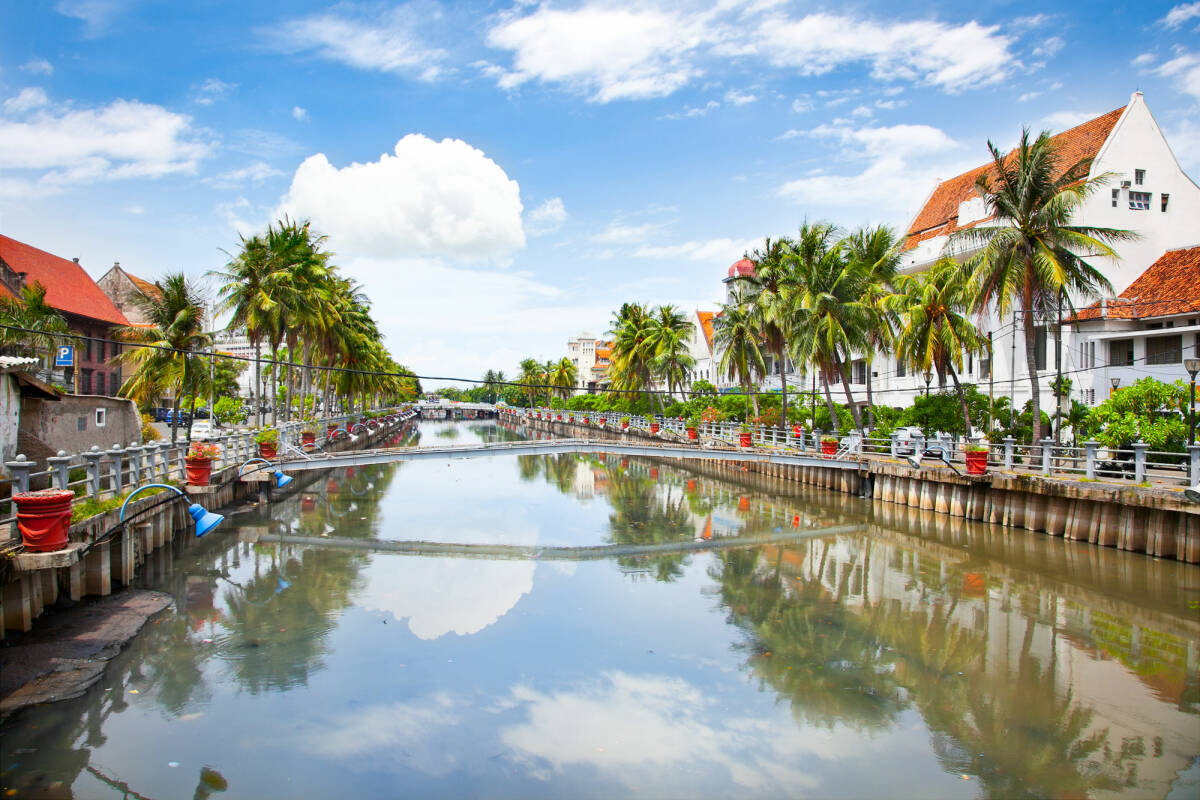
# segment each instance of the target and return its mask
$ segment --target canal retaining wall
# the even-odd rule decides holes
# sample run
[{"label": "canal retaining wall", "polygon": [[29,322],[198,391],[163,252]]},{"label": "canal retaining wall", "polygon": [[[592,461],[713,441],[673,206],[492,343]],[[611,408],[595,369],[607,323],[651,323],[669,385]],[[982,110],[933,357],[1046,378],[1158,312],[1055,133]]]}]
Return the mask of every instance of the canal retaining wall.
[{"label": "canal retaining wall", "polygon": [[[718,475],[751,472],[832,491],[872,498],[875,503],[905,506],[948,516],[1077,540],[1105,547],[1200,564],[1200,504],[1190,502],[1181,491],[1135,486],[1121,486],[1083,479],[1045,478],[1033,475],[998,472],[977,476],[960,474],[945,466],[915,468],[904,461],[882,457],[854,458],[858,469],[847,469],[843,460],[839,467],[714,459],[699,459]],[[623,430],[576,423],[528,419],[521,420],[533,431],[558,437],[664,443],[664,437],[638,428]],[[673,446],[685,441],[669,433]]]}]

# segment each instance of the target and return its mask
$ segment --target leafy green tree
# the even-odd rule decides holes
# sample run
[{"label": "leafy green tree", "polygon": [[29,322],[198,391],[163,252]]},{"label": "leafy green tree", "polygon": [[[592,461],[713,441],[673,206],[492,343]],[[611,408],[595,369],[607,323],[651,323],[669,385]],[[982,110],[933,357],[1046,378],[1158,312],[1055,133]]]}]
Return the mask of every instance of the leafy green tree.
[{"label": "leafy green tree", "polygon": [[[763,356],[756,317],[746,295],[740,290],[735,290],[731,296],[731,302],[723,306],[721,312],[714,319],[714,344],[720,355],[718,370],[720,374],[738,382],[743,391],[750,393],[755,381],[766,373],[766,365]],[[754,406],[754,415],[758,416],[757,394],[751,394],[751,401]]]},{"label": "leafy green tree", "polygon": [[1085,258],[1117,259],[1111,244],[1136,238],[1130,230],[1074,225],[1073,218],[1084,201],[1108,182],[1109,174],[1088,177],[1091,158],[1068,166],[1047,130],[1030,142],[1030,130],[1024,129],[1014,152],[1005,156],[990,140],[987,144],[993,159],[992,167],[978,176],[976,186],[983,198],[989,221],[952,234],[947,245],[954,253],[979,249],[967,262],[973,273],[976,308],[993,307],[1001,317],[1019,309],[1024,334],[1026,363],[1031,389],[1034,440],[1042,439],[1040,388],[1034,347],[1036,314],[1056,308],[1064,294],[1069,299],[1089,298],[1113,290],[1107,278]]},{"label": "leafy green tree", "polygon": [[26,354],[37,357],[44,357],[49,368],[59,340],[58,335],[70,333],[70,329],[64,317],[45,301],[46,288],[36,280],[33,284],[22,286],[18,297],[0,297],[0,322],[13,328],[0,328],[0,348],[9,353]]},{"label": "leafy green tree", "polygon": [[773,240],[767,237],[763,247],[746,256],[756,265],[753,274],[738,277],[737,281],[746,286],[741,301],[749,311],[751,319],[764,348],[774,356],[781,384],[781,403],[786,412],[787,401],[786,366],[785,358],[793,335],[794,317],[794,293],[797,282],[796,270],[795,247],[792,241],[783,237]]},{"label": "leafy green tree", "polygon": [[578,370],[575,364],[569,358],[564,356],[558,362],[554,362],[547,375],[549,383],[554,387],[559,396],[565,399],[571,396],[577,384]]},{"label": "leafy green tree", "polygon": [[1173,383],[1166,383],[1147,377],[1128,387],[1123,387],[1090,412],[1086,425],[1091,435],[1110,449],[1124,448],[1137,441],[1147,442],[1151,450],[1167,452],[1183,452],[1187,442],[1187,416],[1189,386],[1181,380]]}]

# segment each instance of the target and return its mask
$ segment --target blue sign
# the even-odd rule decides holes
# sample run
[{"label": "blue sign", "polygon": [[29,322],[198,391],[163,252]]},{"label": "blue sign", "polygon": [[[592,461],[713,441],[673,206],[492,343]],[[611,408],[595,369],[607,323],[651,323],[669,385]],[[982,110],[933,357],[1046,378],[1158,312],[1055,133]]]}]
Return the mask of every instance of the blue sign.
[{"label": "blue sign", "polygon": [[74,361],[73,346],[69,345],[58,346],[55,362],[55,366],[60,367],[70,367],[74,366]]}]

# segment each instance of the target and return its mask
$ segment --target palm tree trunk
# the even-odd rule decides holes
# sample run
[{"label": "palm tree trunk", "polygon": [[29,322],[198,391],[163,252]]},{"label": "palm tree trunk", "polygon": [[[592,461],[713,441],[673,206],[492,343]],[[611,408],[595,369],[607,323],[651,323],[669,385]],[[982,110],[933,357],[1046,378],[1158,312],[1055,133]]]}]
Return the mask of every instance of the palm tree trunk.
[{"label": "palm tree trunk", "polygon": [[966,397],[956,373],[952,365],[947,365],[947,371],[953,383],[960,402],[961,410],[963,414],[964,424],[965,438],[970,438],[972,429]]},{"label": "palm tree trunk", "polygon": [[[1033,307],[1033,292],[1031,282],[1031,277],[1027,277],[1023,297],[1023,330],[1025,338],[1025,352],[1028,372],[1031,388],[1032,429],[1032,444],[1037,444],[1042,437],[1040,402],[1040,388],[1036,365],[1036,355],[1035,350],[1036,336],[1034,328]],[[1031,276],[1033,268],[1027,255],[1026,275]],[[1018,410],[1014,407],[1014,413]]]},{"label": "palm tree trunk", "polygon": [[254,337],[255,357],[255,373],[253,399],[256,407],[256,415],[257,427],[261,428],[263,424],[261,389],[261,344],[257,336]]},{"label": "palm tree trunk", "polygon": [[778,426],[786,430],[788,424],[787,413],[788,409],[784,357],[784,350],[781,346],[777,354],[777,358],[779,374],[781,381],[781,418]]},{"label": "palm tree trunk", "polygon": [[847,400],[848,407],[852,415],[856,429],[861,431],[862,427],[861,419],[861,415],[854,401],[850,385],[847,362],[835,354],[837,361],[839,374],[842,376],[842,383]]},{"label": "palm tree trunk", "polygon": [[825,370],[822,369],[822,383],[827,406],[831,419],[831,423],[835,434],[839,432],[839,424],[835,406],[832,400],[831,393]]}]

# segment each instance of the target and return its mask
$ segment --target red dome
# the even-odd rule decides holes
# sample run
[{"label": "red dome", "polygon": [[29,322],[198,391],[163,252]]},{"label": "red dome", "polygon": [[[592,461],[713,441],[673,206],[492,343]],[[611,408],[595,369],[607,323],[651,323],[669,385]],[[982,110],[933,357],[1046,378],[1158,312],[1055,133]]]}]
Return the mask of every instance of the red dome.
[{"label": "red dome", "polygon": [[746,257],[732,264],[728,271],[727,276],[730,279],[741,277],[753,277],[755,274],[755,266],[753,262]]}]

